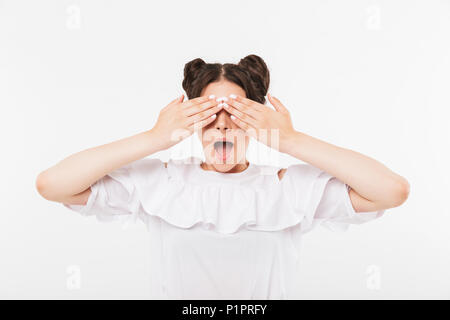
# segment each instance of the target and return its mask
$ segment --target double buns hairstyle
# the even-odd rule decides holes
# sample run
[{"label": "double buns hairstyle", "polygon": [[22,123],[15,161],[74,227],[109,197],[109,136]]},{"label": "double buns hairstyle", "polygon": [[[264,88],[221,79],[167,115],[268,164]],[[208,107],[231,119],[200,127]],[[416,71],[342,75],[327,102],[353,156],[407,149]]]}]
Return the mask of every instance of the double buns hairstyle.
[{"label": "double buns hairstyle", "polygon": [[241,59],[238,64],[227,63],[223,64],[219,63],[206,63],[202,58],[197,58],[186,63],[184,69],[184,77],[182,86],[187,95],[188,99],[199,97],[203,89],[210,83],[223,80],[226,80],[234,83],[241,87],[246,93],[247,98],[265,104],[265,97],[268,91],[270,80],[270,75],[268,67],[262,58],[256,55],[252,54]]}]

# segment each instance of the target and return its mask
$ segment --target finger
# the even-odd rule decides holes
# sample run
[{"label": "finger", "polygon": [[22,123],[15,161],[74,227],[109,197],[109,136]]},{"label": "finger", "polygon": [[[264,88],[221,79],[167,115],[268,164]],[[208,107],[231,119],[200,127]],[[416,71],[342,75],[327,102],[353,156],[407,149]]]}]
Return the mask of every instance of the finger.
[{"label": "finger", "polygon": [[184,97],[184,94],[181,95],[171,101],[163,108],[162,107],[161,111],[169,110],[168,109],[175,104],[180,102],[183,101]]},{"label": "finger", "polygon": [[222,106],[221,104],[205,110],[201,112],[195,114],[189,117],[188,116],[188,121],[187,125],[189,126],[196,122],[198,122],[205,119],[222,110]]},{"label": "finger", "polygon": [[255,101],[248,98],[238,95],[230,95],[230,99],[231,98],[239,102],[247,105],[250,105]]},{"label": "finger", "polygon": [[270,94],[267,94],[267,98],[268,97],[270,102],[274,107],[276,111],[283,113],[287,113],[288,111],[288,109],[282,104],[278,98],[274,97]]},{"label": "finger", "polygon": [[214,114],[210,116],[209,117],[198,122],[196,122],[187,127],[189,128],[189,129],[197,132],[199,130],[203,128],[211,123],[216,120],[217,115],[215,114]]},{"label": "finger", "polygon": [[170,102],[168,105],[168,106],[170,105],[174,105],[172,104],[178,103],[182,101],[183,101],[184,97],[184,94],[181,95],[171,101]]},{"label": "finger", "polygon": [[239,119],[253,126],[254,127],[258,127],[258,120],[257,120],[250,116],[242,112],[231,106],[228,106],[228,108],[225,108],[225,110]]},{"label": "finger", "polygon": [[262,110],[265,106],[255,101],[248,98],[242,96],[236,95],[231,94],[230,96],[231,100],[234,100],[247,106],[252,107],[258,110]]},{"label": "finger", "polygon": [[206,102],[188,107],[183,110],[184,115],[189,117],[193,115],[204,111],[212,107],[214,107],[218,105],[220,103],[215,100],[208,100]]},{"label": "finger", "polygon": [[196,98],[190,99],[182,103],[181,106],[183,108],[188,108],[192,106],[206,102],[210,100],[214,100],[214,98],[211,99],[210,96],[201,96]]},{"label": "finger", "polygon": [[232,121],[242,129],[248,134],[253,137],[256,137],[256,131],[252,126],[236,117],[233,115],[230,116],[230,117]]},{"label": "finger", "polygon": [[227,105],[231,105],[231,106],[248,115],[255,119],[259,119],[263,116],[260,110],[253,107],[254,106],[249,106],[239,102],[233,99],[231,99],[225,104],[224,108],[227,109]]}]

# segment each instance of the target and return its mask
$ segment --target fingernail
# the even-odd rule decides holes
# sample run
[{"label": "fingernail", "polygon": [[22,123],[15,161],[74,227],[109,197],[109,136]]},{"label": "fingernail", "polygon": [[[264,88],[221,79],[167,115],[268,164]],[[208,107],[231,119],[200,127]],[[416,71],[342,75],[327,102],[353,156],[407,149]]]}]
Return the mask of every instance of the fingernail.
[{"label": "fingernail", "polygon": [[216,117],[216,114],[214,114],[210,117],[213,119],[217,118]]},{"label": "fingernail", "polygon": [[232,115],[229,117],[233,120],[235,120],[237,118],[233,115]]},{"label": "fingernail", "polygon": [[226,109],[230,108],[228,107],[230,106],[226,103],[222,103],[223,107]]},{"label": "fingernail", "polygon": [[235,99],[238,97],[234,94],[230,94],[230,96],[229,94],[230,98]]},{"label": "fingernail", "polygon": [[213,94],[209,96],[209,99],[214,99],[215,98],[215,94],[214,96]]}]

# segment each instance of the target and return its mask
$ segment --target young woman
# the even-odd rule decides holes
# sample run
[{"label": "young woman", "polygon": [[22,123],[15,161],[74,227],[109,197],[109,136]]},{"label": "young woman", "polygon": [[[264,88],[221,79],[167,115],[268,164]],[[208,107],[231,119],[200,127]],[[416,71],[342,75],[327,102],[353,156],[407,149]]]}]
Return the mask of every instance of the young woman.
[{"label": "young woman", "polygon": [[[277,98],[267,95],[274,109],[264,104],[269,85],[269,71],[264,61],[256,55],[249,55],[236,64],[207,64],[200,58],[185,64],[183,86],[189,101],[180,96],[163,108],[154,127],[147,131],[110,143],[75,153],[39,174],[36,183],[39,193],[46,199],[59,202],[84,215],[94,215],[102,221],[116,220],[124,217],[142,220],[148,228],[153,246],[152,261],[160,267],[156,275],[158,297],[181,299],[283,299],[290,298],[301,235],[320,224],[333,229],[344,230],[350,224],[358,224],[380,217],[386,209],[401,205],[409,195],[409,184],[405,179],[375,160],[354,151],[336,146],[309,136],[293,128],[289,111]],[[251,164],[245,157],[250,137],[305,162],[282,168],[276,166]],[[204,148],[205,161],[195,157],[164,162],[156,158],[146,158],[154,153],[171,147],[194,132],[198,133]]]}]

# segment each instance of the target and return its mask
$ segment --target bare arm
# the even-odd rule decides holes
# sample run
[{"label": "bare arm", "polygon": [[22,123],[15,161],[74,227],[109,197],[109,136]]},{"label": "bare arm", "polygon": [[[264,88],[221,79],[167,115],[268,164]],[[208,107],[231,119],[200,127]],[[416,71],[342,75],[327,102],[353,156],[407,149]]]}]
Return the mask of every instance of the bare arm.
[{"label": "bare arm", "polygon": [[322,170],[337,178],[347,184],[351,187],[350,196],[353,206],[357,212],[361,212],[374,211],[399,206],[407,199],[409,192],[409,184],[407,180],[389,169],[381,163],[369,157],[354,151],[336,146],[300,132],[295,131],[290,138],[284,147],[285,152]]},{"label": "bare arm", "polygon": [[201,97],[185,101],[181,97],[174,100],[161,111],[157,122],[152,129],[141,133],[106,144],[84,150],[69,156],[56,164],[40,173],[36,180],[36,187],[38,191],[45,199],[70,204],[85,204],[91,192],[90,187],[95,182],[109,173],[123,166],[157,152],[168,148],[192,134],[196,128],[203,128],[215,119],[209,117],[220,110],[216,101],[207,97]]},{"label": "bare arm", "polygon": [[158,143],[159,139],[156,133],[150,130],[123,139],[99,146],[81,151],[69,156],[50,168],[40,173],[37,178],[36,185],[39,192],[43,197],[49,200],[68,203],[79,204],[84,204],[90,193],[89,186],[110,172],[127,164],[162,150],[162,146]]},{"label": "bare arm", "polygon": [[[337,178],[351,187],[350,196],[355,212],[364,212],[381,210],[401,205],[407,198],[409,194],[409,183],[405,178],[395,173],[379,162],[358,152],[339,147],[297,131],[293,127],[289,111],[278,99],[268,94],[269,99],[275,110],[247,98],[238,96],[234,99],[229,99],[228,104],[232,106],[226,110],[233,115],[232,120],[240,127],[262,143],[310,164],[324,171]],[[273,140],[268,134],[259,134],[259,129],[264,133],[268,133],[274,131],[278,133]],[[285,170],[281,170],[279,176],[281,180]]]}]

